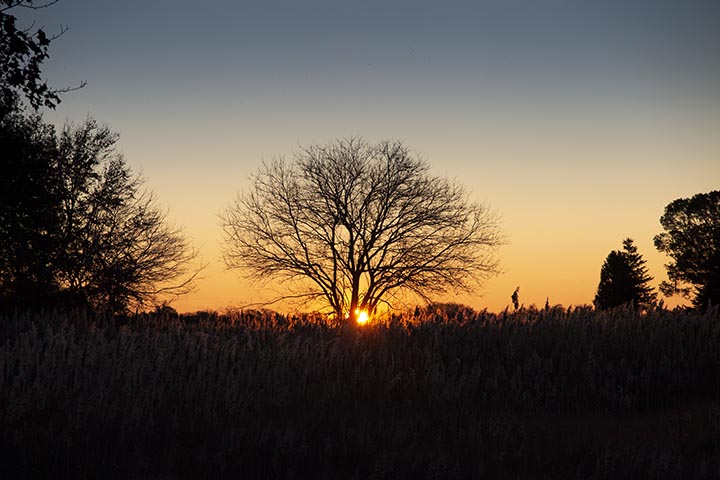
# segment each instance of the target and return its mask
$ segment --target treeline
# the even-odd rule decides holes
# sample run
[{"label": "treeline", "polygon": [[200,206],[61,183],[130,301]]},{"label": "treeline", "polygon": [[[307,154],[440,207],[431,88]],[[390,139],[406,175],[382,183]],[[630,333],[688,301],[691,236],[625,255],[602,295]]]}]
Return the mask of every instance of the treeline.
[{"label": "treeline", "polygon": [[352,330],[313,316],[288,317],[272,313],[249,312],[227,315],[108,317],[92,318],[84,314],[24,315],[0,318],[0,452],[5,478],[49,477],[123,478],[529,478],[716,478],[720,472],[720,321],[717,307],[703,313],[655,309],[642,313],[629,308],[596,313],[589,308],[523,309],[515,313],[492,314],[459,307],[420,311]]}]

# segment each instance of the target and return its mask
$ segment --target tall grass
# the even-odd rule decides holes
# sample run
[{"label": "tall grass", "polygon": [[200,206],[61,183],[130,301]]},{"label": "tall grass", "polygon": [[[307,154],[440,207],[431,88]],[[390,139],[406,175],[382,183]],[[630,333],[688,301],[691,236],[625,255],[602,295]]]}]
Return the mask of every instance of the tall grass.
[{"label": "tall grass", "polygon": [[0,456],[3,478],[475,478],[713,478],[720,476],[720,320],[717,309],[702,313],[660,310],[641,313],[626,309],[600,313],[587,308],[555,308],[496,314],[459,309],[396,316],[360,329],[348,329],[311,316],[290,318],[272,313],[248,312],[229,315],[141,316],[126,319],[96,318],[77,312],[0,317]]}]

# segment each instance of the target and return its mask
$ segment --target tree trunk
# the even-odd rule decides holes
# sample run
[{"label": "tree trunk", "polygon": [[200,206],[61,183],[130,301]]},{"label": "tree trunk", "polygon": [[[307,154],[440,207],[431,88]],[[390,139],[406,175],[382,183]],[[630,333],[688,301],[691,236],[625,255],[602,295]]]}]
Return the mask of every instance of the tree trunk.
[{"label": "tree trunk", "polygon": [[359,296],[360,274],[354,274],[352,284],[351,298],[349,314],[348,319],[350,324],[353,325],[356,323],[358,315],[357,312],[359,301]]},{"label": "tree trunk", "polygon": [[335,310],[335,314],[337,321],[341,322],[344,321],[344,315],[340,306],[336,306],[334,310]]}]

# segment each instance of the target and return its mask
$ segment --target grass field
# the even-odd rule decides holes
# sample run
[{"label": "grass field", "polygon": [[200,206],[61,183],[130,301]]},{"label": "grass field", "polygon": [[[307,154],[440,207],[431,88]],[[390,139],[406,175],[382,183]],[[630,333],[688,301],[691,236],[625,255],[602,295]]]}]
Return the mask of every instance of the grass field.
[{"label": "grass field", "polygon": [[123,319],[93,318],[82,313],[20,314],[0,318],[0,478],[529,478],[626,479],[720,478],[720,316],[717,308],[704,313],[659,310],[642,313],[624,309],[601,314],[585,307],[520,310],[515,313],[490,314],[451,306],[391,318],[359,328],[344,328],[312,316],[291,318],[263,312],[182,316],[146,315]]}]

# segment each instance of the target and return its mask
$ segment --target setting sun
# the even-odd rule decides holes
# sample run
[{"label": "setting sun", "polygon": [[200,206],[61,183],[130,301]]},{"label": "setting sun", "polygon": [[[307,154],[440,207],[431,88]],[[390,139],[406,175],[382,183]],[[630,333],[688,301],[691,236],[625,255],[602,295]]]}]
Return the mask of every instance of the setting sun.
[{"label": "setting sun", "polygon": [[356,321],[359,325],[364,325],[368,322],[369,318],[368,313],[365,311],[355,310],[357,316]]}]

